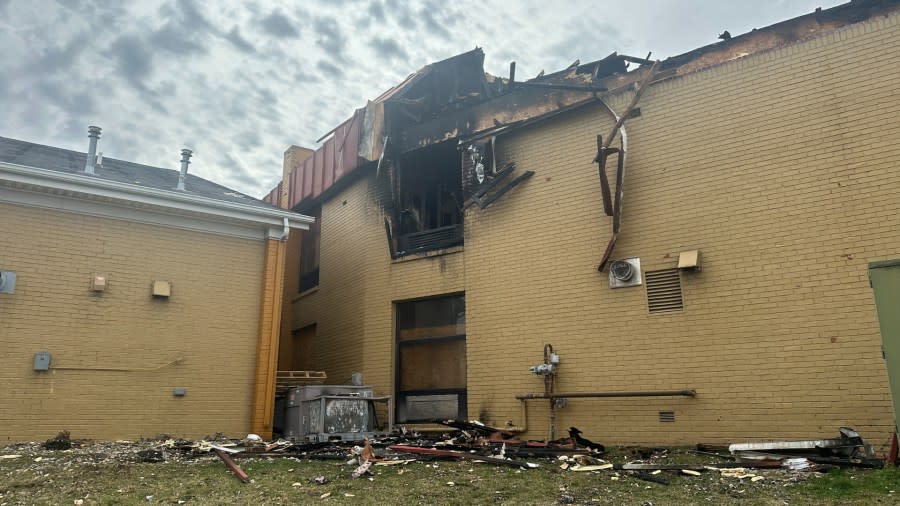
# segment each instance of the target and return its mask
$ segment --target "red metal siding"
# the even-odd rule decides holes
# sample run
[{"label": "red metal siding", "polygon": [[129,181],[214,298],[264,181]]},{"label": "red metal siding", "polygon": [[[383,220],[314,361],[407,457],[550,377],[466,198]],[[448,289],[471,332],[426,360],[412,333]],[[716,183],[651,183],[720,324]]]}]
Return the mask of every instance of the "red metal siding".
[{"label": "red metal siding", "polygon": [[339,126],[331,137],[309,158],[301,164],[293,169],[288,179],[288,207],[293,208],[298,204],[305,200],[317,197],[359,166],[358,149],[359,144],[360,128],[363,121],[364,109],[358,109],[353,116]]},{"label": "red metal siding", "polygon": [[263,200],[273,205],[280,207],[281,201],[281,194],[283,187],[283,183],[279,183],[276,187],[271,190],[262,200]]},{"label": "red metal siding", "polygon": [[324,149],[324,165],[325,169],[322,175],[322,184],[323,188],[329,188],[334,181],[335,156],[335,144],[332,137],[323,147]]}]

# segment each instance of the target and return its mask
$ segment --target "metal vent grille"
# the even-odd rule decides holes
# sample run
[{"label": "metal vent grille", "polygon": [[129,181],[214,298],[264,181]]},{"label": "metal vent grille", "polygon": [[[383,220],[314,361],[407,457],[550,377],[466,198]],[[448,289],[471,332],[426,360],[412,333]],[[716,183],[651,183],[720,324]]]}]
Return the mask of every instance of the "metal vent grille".
[{"label": "metal vent grille", "polygon": [[683,310],[683,303],[680,277],[680,273],[678,269],[668,269],[666,270],[654,271],[645,273],[645,279],[649,312],[652,314],[659,313],[677,312]]},{"label": "metal vent grille", "polygon": [[659,411],[659,421],[662,422],[675,422],[675,415],[674,411]]}]

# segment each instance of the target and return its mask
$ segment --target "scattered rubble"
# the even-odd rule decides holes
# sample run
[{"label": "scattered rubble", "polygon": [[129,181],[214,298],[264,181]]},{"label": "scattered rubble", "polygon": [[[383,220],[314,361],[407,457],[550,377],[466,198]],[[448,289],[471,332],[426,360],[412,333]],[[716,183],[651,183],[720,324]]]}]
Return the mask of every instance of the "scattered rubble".
[{"label": "scattered rubble", "polygon": [[44,448],[50,450],[66,450],[72,447],[72,443],[70,436],[70,431],[64,430],[57,434],[57,436],[46,441],[43,445]]},{"label": "scattered rubble", "polygon": [[[625,481],[643,488],[667,486],[675,479],[690,481],[705,474],[715,475],[714,480],[732,497],[742,497],[748,485],[763,486],[767,483],[792,484],[837,467],[881,467],[883,462],[875,458],[871,447],[853,429],[841,428],[839,438],[802,441],[738,443],[730,446],[730,455],[700,444],[697,450],[670,450],[663,448],[616,448],[609,457],[604,446],[584,437],[579,429],[570,430],[570,437],[550,442],[524,441],[478,422],[450,422],[445,423],[454,430],[440,436],[426,437],[412,431],[398,431],[385,438],[365,440],[361,446],[346,442],[299,443],[285,440],[267,441],[250,436],[243,439],[230,440],[218,435],[214,438],[195,441],[171,438],[136,441],[96,442],[73,439],[66,431],[43,443],[22,443],[0,448],[0,461],[23,460],[33,469],[51,469],[64,462],[64,466],[179,462],[218,459],[243,483],[252,483],[250,476],[236,461],[251,458],[287,458],[305,460],[333,460],[352,467],[343,476],[352,479],[376,480],[387,466],[399,466],[397,474],[404,474],[403,467],[416,461],[434,468],[438,478],[442,474],[438,461],[445,460],[477,462],[516,469],[516,473],[544,467],[551,473],[580,473],[611,481]],[[312,485],[329,484],[334,478],[320,475],[306,478]],[[303,488],[305,481],[288,481],[292,487]],[[458,479],[451,486],[468,485]],[[536,459],[554,464],[541,466]],[[709,478],[697,482],[709,486]]]}]

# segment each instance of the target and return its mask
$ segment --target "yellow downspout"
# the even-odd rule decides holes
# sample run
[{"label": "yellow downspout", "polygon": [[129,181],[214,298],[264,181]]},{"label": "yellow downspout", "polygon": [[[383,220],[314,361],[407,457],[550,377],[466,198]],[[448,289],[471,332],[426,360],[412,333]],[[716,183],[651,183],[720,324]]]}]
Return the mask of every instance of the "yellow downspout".
[{"label": "yellow downspout", "polygon": [[275,381],[283,297],[286,240],[269,239],[267,243],[260,317],[253,402],[251,417],[251,431],[266,439],[272,438],[272,424],[274,413]]}]

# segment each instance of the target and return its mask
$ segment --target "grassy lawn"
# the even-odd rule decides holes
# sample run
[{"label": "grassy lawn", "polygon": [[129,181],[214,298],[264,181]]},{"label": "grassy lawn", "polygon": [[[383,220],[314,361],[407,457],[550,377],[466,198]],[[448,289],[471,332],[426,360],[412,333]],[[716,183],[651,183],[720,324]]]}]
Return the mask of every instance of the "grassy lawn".
[{"label": "grassy lawn", "polygon": [[[245,484],[238,481],[217,458],[207,456],[152,464],[136,462],[134,449],[111,456],[108,451],[91,452],[89,448],[69,451],[42,450],[11,459],[0,458],[0,505],[29,504],[120,504],[369,504],[382,506],[394,504],[460,505],[485,504],[608,504],[636,505],[703,504],[717,505],[852,504],[900,504],[900,473],[895,467],[882,470],[838,470],[824,475],[792,474],[779,470],[751,471],[764,479],[757,481],[725,477],[711,470],[699,476],[685,476],[669,470],[656,475],[669,481],[668,485],[644,481],[627,472],[607,470],[594,472],[563,471],[555,461],[537,459],[540,469],[524,470],[470,462],[416,462],[394,466],[375,466],[371,478],[351,479],[353,467],[340,461],[322,461],[287,458],[238,460],[253,481]],[[696,461],[697,456],[676,450],[659,463]],[[0,449],[0,455],[15,453],[15,449]],[[625,454],[609,460],[624,463]],[[325,484],[316,483],[315,477],[325,476]]]}]

